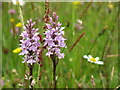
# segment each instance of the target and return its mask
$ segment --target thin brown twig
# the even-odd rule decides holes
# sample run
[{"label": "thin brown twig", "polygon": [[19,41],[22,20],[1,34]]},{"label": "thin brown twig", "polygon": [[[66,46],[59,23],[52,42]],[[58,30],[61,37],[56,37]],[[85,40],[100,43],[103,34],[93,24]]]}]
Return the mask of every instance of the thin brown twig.
[{"label": "thin brown twig", "polygon": [[[45,8],[45,13],[44,11],[45,14],[43,19],[45,23],[48,23],[49,21],[49,15],[50,11],[49,8],[49,4],[48,0],[45,0],[45,6],[44,4]],[[46,25],[42,28],[46,30],[47,28],[47,26]]]},{"label": "thin brown twig", "polygon": [[89,2],[89,4],[87,6],[82,12],[80,16],[81,19],[83,16],[84,16],[88,9],[91,5],[93,0],[90,1],[92,2]]},{"label": "thin brown twig", "polygon": [[80,40],[85,34],[85,32],[83,32],[77,39],[74,44],[73,44],[69,50],[69,52],[72,51],[72,50]]},{"label": "thin brown twig", "polygon": [[96,86],[95,81],[95,79],[93,75],[91,75],[91,79],[92,85],[94,88]]},{"label": "thin brown twig", "polygon": [[115,68],[113,66],[112,68],[110,80],[112,81],[113,79],[114,74],[115,70]]},{"label": "thin brown twig", "polygon": [[33,3],[31,1],[31,6],[34,14],[35,11],[35,8]]},{"label": "thin brown twig", "polygon": [[120,56],[120,55],[108,55],[105,57],[116,57]]}]

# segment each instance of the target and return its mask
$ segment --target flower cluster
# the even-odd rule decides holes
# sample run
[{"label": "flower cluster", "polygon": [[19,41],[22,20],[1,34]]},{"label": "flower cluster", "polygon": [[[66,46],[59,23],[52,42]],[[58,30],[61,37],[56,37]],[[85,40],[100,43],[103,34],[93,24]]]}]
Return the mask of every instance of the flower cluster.
[{"label": "flower cluster", "polygon": [[66,27],[61,27],[62,24],[60,22],[56,22],[58,21],[58,17],[55,12],[53,12],[53,16],[48,18],[50,19],[50,21],[49,25],[47,22],[46,25],[47,29],[45,30],[48,30],[44,32],[46,33],[44,33],[46,37],[44,39],[45,42],[44,45],[47,49],[49,51],[45,54],[50,57],[52,55],[54,55],[58,57],[59,59],[64,58],[64,53],[61,53],[60,50],[61,47],[66,47],[66,45],[64,41],[67,40],[62,36],[64,35],[64,31],[62,30]]},{"label": "flower cluster", "polygon": [[32,27],[37,23],[31,21],[33,20],[31,19],[26,22],[29,23],[24,26],[24,30],[21,34],[20,36],[24,37],[22,38],[24,39],[20,40],[21,44],[19,45],[21,45],[20,49],[21,47],[22,51],[19,55],[24,55],[24,59],[23,63],[25,63],[26,62],[31,64],[32,66],[32,64],[37,62],[38,60],[40,49],[39,51],[40,43],[38,42],[39,40],[38,34],[40,34],[36,32],[39,30]]}]

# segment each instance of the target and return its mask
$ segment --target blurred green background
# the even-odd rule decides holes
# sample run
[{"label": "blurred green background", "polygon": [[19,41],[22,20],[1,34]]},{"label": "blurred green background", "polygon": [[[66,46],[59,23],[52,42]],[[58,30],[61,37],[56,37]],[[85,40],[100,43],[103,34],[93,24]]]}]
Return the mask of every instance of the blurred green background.
[{"label": "blurred green background", "polygon": [[[117,19],[118,17],[118,3],[98,2],[100,3],[94,2],[93,2],[85,13],[83,17],[79,17],[86,8],[88,6],[89,2],[85,3],[85,2],[78,3],[66,2],[51,2],[49,3],[50,13],[50,17],[52,14],[52,12],[56,12],[59,17],[59,21],[63,24],[65,33],[67,48],[60,50],[65,53],[65,58],[60,60],[58,65],[57,68],[57,87],[60,88],[114,88],[118,86],[119,85],[118,80],[118,23]],[[13,50],[18,47],[19,47],[19,41],[20,37],[19,34],[12,35],[11,30],[13,27],[13,25],[15,25],[19,22],[21,22],[19,18],[19,8],[18,6],[11,3],[2,3],[2,52],[2,79],[4,82],[3,88],[10,88],[21,87],[17,84],[24,83],[25,81],[24,79],[25,73],[29,71],[27,65],[22,63],[22,57],[17,54],[19,53],[13,53]],[[43,20],[45,8],[44,6],[45,2],[29,3],[27,2],[22,8],[23,16],[25,24],[27,20],[31,18],[35,21],[38,20],[36,27],[40,28],[39,29],[40,34],[43,35],[44,29],[43,30],[44,22]],[[39,69],[42,73],[41,80],[40,79],[38,84],[37,81],[34,87],[39,88],[45,88],[54,87],[51,85],[52,81],[52,60],[48,57],[45,56],[46,51],[45,49],[43,56],[43,66]],[[104,65],[99,65],[88,62],[87,60],[83,58],[83,56],[89,54],[95,57],[100,57],[100,61],[104,61]],[[84,31],[86,33],[77,44],[71,52],[69,52],[69,50],[72,45],[76,40]],[[75,28],[76,20],[78,19],[82,20],[84,28],[82,30],[76,29]],[[37,80],[38,72],[38,65],[36,64],[35,63],[33,73],[33,77],[36,81]],[[12,15],[7,12],[11,9],[17,10],[16,11],[16,13]],[[14,19],[14,23],[11,23],[10,19]],[[22,32],[22,27],[19,27],[20,32]]]}]

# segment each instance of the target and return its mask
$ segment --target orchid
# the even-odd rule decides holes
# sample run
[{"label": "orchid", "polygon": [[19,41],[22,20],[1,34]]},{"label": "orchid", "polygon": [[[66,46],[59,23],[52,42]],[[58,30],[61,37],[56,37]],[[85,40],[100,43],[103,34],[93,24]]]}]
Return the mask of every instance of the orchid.
[{"label": "orchid", "polygon": [[45,42],[44,45],[47,49],[49,51],[46,53],[46,57],[47,56],[51,57],[49,56],[54,55],[58,57],[58,59],[64,58],[64,53],[61,53],[61,52],[60,48],[65,47],[66,47],[66,45],[64,41],[67,40],[62,36],[64,35],[64,31],[62,30],[66,27],[61,27],[62,24],[59,22],[57,22],[58,18],[58,17],[55,12],[53,12],[53,16],[51,17],[50,18],[50,24],[46,23],[46,26],[47,28],[44,34],[46,37],[44,39]]},{"label": "orchid", "polygon": [[24,26],[24,30],[21,34],[20,37],[21,35],[23,39],[19,41],[21,42],[20,46],[21,45],[20,49],[21,47],[22,51],[19,55],[23,55],[24,56],[23,60],[24,59],[23,63],[25,63],[26,62],[31,64],[32,65],[34,63],[38,62],[39,52],[40,52],[39,48],[40,46],[38,34],[40,34],[36,32],[39,30],[32,27],[37,23],[31,21],[33,20],[31,19],[26,22],[29,23]]}]

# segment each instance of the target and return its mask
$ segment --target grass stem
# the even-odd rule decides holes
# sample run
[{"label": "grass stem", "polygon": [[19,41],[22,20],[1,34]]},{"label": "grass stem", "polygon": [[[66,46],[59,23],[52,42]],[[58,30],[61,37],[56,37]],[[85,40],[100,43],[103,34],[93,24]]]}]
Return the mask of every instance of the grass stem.
[{"label": "grass stem", "polygon": [[37,82],[37,86],[39,86],[39,82],[40,70],[40,65],[39,63],[38,72]]}]

